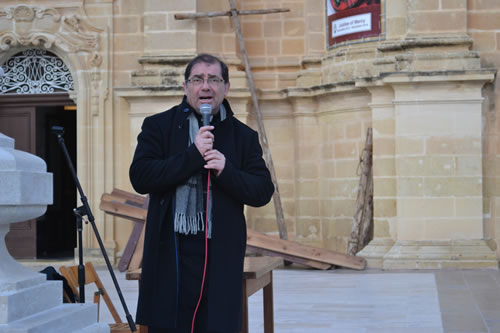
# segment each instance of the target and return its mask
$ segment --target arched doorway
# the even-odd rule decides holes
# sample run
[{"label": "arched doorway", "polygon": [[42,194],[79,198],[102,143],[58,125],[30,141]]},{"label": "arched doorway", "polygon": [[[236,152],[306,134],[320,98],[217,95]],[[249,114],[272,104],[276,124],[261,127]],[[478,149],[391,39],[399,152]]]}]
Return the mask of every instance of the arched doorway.
[{"label": "arched doorway", "polygon": [[58,56],[44,49],[25,49],[9,58],[2,66],[5,73],[0,79],[0,132],[15,139],[16,148],[37,155],[46,161],[48,172],[53,172],[54,186],[53,204],[48,206],[45,214],[37,219],[13,224],[6,239],[9,252],[16,258],[53,258],[72,257],[76,242],[76,226],[72,210],[76,205],[76,191],[71,174],[65,161],[55,136],[51,134],[50,128],[55,125],[65,127],[65,141],[72,161],[76,166],[76,106],[69,96],[73,89],[73,78],[68,68]]}]

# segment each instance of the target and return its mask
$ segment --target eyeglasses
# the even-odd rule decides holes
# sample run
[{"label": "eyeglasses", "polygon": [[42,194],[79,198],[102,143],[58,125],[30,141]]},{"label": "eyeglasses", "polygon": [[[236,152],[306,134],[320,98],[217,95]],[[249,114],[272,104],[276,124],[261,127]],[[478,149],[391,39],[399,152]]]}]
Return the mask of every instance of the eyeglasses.
[{"label": "eyeglasses", "polygon": [[[206,81],[210,86],[217,86],[222,83],[225,82],[223,79],[216,77],[209,77]],[[194,78],[189,79],[186,81],[190,83],[194,86],[202,86],[205,81],[203,78],[198,77],[194,77]]]}]

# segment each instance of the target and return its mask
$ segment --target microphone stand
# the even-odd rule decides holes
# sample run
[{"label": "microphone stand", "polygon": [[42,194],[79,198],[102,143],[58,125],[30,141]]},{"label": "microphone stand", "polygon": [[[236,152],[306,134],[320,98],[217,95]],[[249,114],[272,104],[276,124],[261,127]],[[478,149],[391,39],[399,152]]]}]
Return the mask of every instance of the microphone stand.
[{"label": "microphone stand", "polygon": [[59,126],[53,126],[51,129],[53,133],[57,136],[59,144],[63,152],[77,188],[83,205],[73,210],[77,220],[79,247],[79,264],[78,268],[80,295],[80,302],[84,304],[84,295],[85,273],[83,264],[82,233],[82,220],[84,216],[87,216],[93,229],[95,235],[100,247],[103,256],[124,310],[128,324],[132,332],[136,332],[136,326],[129,312],[120,288],[102,241],[100,235],[96,226],[94,217],[92,213],[86,197],[80,184],[65,144],[63,136],[64,132],[64,128]]}]

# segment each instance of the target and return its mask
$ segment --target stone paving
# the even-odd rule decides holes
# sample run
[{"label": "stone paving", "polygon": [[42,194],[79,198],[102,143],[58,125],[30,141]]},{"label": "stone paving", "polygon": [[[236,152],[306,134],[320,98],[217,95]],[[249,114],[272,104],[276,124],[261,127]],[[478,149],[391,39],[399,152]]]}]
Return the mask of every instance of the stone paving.
[{"label": "stone paving", "polygon": [[[441,332],[446,333],[458,332],[465,333],[500,332],[500,272],[496,270],[471,270],[395,271],[367,270],[361,272],[343,269],[323,271],[305,269],[297,267],[274,270],[275,324],[275,333],[348,333],[379,333],[383,332],[408,333],[420,332],[425,333]],[[259,292],[249,298],[250,333],[263,333],[262,293]],[[115,271],[130,313],[135,317],[137,294],[137,281],[125,281],[125,274]],[[125,315],[107,269],[103,266],[96,269],[124,321]],[[105,306],[101,306],[101,321],[113,322],[112,318]],[[87,302],[92,302],[93,288],[86,288]]]}]

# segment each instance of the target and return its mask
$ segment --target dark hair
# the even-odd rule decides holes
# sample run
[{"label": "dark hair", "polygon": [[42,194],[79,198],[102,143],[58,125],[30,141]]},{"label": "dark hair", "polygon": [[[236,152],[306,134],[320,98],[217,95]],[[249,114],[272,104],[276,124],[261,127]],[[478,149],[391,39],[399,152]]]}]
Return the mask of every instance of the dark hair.
[{"label": "dark hair", "polygon": [[187,66],[185,70],[184,77],[186,82],[188,80],[193,66],[199,63],[205,63],[212,64],[219,63],[221,68],[221,72],[222,78],[226,84],[230,81],[229,80],[228,68],[226,64],[218,58],[212,55],[208,54],[200,54],[191,60]]}]

